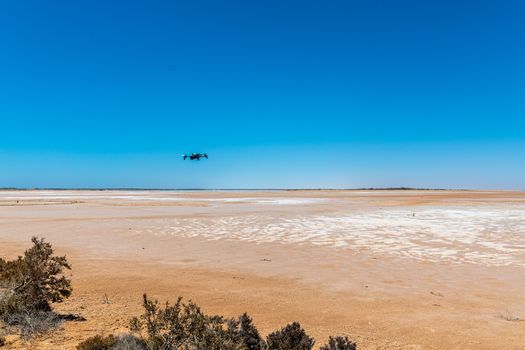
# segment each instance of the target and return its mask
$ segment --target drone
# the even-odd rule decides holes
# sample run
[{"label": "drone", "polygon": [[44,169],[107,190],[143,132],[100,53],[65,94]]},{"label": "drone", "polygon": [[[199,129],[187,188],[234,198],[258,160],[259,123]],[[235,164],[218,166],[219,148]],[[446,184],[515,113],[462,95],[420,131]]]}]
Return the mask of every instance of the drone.
[{"label": "drone", "polygon": [[191,160],[201,160],[199,159],[204,158],[208,159],[208,155],[205,153],[191,153],[190,155],[184,154],[182,156],[184,161],[185,160],[188,158]]}]

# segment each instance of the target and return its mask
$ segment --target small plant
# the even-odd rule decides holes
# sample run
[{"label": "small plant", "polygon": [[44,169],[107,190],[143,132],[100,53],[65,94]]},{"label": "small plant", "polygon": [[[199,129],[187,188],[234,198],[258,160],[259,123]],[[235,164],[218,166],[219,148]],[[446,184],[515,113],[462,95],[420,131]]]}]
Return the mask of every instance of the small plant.
[{"label": "small plant", "polygon": [[61,317],[52,311],[26,311],[13,314],[5,315],[2,320],[7,331],[17,331],[23,339],[28,339],[36,335],[45,334],[59,326],[62,322]]},{"label": "small plant", "polygon": [[149,350],[175,350],[179,349],[190,350],[245,350],[246,348],[242,340],[226,328],[224,318],[220,316],[211,316],[204,314],[194,302],[183,303],[180,297],[174,305],[167,303],[161,308],[158,301],[149,299],[144,293],[143,300],[144,314],[138,318],[133,318],[130,323],[130,330],[138,335]]},{"label": "small plant", "polygon": [[[299,323],[294,322],[279,330],[268,335],[266,343],[261,337],[251,318],[245,313],[236,319],[231,319],[227,321],[221,316],[204,314],[194,302],[183,303],[182,298],[178,298],[176,303],[172,305],[167,302],[161,306],[157,300],[149,299],[145,293],[143,299],[144,313],[139,317],[133,318],[130,322],[130,329],[132,333],[116,337],[112,335],[106,337],[98,336],[88,338],[77,346],[77,350],[312,350],[315,342],[313,338],[309,337]],[[330,337],[328,343],[319,350],[356,350],[356,344],[345,337]]]},{"label": "small plant", "polygon": [[252,320],[246,312],[237,319],[238,320],[233,319],[228,321],[228,328],[229,332],[233,334],[233,336],[242,341],[248,350],[259,350],[263,349],[265,344],[259,333]]},{"label": "small plant", "polygon": [[79,350],[147,350],[146,345],[138,339],[128,334],[126,334],[118,337],[111,335],[104,337],[97,335],[89,338],[82,342],[77,345],[76,349]]},{"label": "small plant", "polygon": [[117,338],[112,335],[105,337],[99,336],[101,335],[96,335],[96,336],[89,338],[77,345],[76,350],[112,350],[116,346],[117,342]]},{"label": "small plant", "polygon": [[321,347],[320,350],[356,350],[357,346],[355,342],[353,342],[346,337],[336,336],[338,337],[332,337],[330,336],[327,344]]},{"label": "small plant", "polygon": [[113,349],[111,350],[146,350],[146,344],[139,339],[129,334],[124,334],[119,337],[117,342]]},{"label": "small plant", "polygon": [[311,350],[313,347],[315,342],[313,338],[309,337],[301,326],[298,322],[293,322],[295,323],[290,324],[278,331],[271,333],[267,338],[267,350]]},{"label": "small plant", "polygon": [[8,313],[15,313],[28,310],[43,311],[51,311],[50,303],[58,303],[69,297],[72,291],[71,281],[63,275],[64,270],[71,268],[65,256],[60,257],[52,255],[54,254],[51,244],[33,236],[32,240],[33,246],[24,252],[24,256],[19,256],[16,260],[8,261],[0,258],[0,287],[4,289],[2,304],[0,304],[0,315]]},{"label": "small plant", "polygon": [[43,240],[32,237],[33,246],[16,259],[9,262],[0,258],[0,319],[6,329],[16,328],[24,339],[36,334],[44,333],[56,327],[61,321],[60,317],[52,311],[51,304],[61,302],[71,295],[71,282],[63,274],[65,269],[71,269],[65,256],[60,257],[55,256],[51,245]]},{"label": "small plant", "polygon": [[505,320],[510,322],[514,322],[521,321],[521,319],[517,316],[512,313],[508,310],[505,310],[505,312],[503,312],[498,316],[501,318]]}]

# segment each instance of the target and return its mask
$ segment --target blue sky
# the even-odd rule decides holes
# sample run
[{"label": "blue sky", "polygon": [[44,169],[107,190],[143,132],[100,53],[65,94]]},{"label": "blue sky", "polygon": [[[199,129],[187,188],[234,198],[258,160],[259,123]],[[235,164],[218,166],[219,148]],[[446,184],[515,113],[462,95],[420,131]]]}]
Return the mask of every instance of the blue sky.
[{"label": "blue sky", "polygon": [[[525,4],[521,1],[78,1],[39,1],[7,0],[0,2],[0,187],[49,187],[248,188],[327,187],[334,188],[403,186],[453,188],[490,188],[525,189]],[[180,160],[180,153],[206,150],[211,158],[198,163]]]}]

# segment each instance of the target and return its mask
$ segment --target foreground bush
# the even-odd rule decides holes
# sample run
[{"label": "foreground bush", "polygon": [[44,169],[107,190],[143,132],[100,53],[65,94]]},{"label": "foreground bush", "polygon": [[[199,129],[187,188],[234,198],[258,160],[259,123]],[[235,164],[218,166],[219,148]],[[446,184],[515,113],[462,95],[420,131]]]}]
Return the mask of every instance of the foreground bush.
[{"label": "foreground bush", "polygon": [[141,341],[135,337],[131,335],[125,335],[118,337],[111,335],[104,337],[97,335],[86,340],[77,345],[77,350],[147,350],[146,345]]},{"label": "foreground bush", "polygon": [[[238,318],[226,320],[221,316],[211,316],[204,314],[194,302],[183,303],[180,297],[174,305],[169,304],[159,305],[158,301],[150,299],[144,294],[143,299],[144,313],[139,317],[133,318],[130,323],[130,329],[132,333],[118,337],[111,335],[106,337],[96,336],[89,338],[77,346],[77,350],[312,350],[315,342],[313,338],[309,337],[299,323],[295,322],[269,335],[265,342],[261,337],[251,318],[245,313]],[[356,350],[356,344],[345,337],[330,337],[328,343],[319,350]]]},{"label": "foreground bush", "polygon": [[231,333],[244,344],[247,350],[260,350],[265,348],[265,344],[258,331],[254,325],[252,319],[245,313],[236,320],[234,319],[228,321],[228,329],[230,333]]},{"label": "foreground bush", "polygon": [[29,312],[23,312],[12,314],[3,315],[2,320],[3,326],[8,333],[19,333],[23,339],[28,339],[36,335],[41,335],[49,332],[57,328],[63,321],[61,317],[52,311],[33,311]]},{"label": "foreground bush", "polygon": [[60,257],[52,255],[54,252],[50,243],[44,241],[33,236],[32,240],[33,246],[29,249],[25,251],[24,256],[19,256],[16,260],[8,261],[0,258],[0,288],[4,288],[4,302],[0,307],[0,315],[8,312],[13,313],[30,310],[45,311],[51,311],[50,303],[56,303],[61,302],[70,296],[72,291],[71,285],[71,281],[63,275],[64,270],[71,268],[65,256]]},{"label": "foreground bush", "polygon": [[43,240],[32,237],[33,246],[16,259],[8,262],[0,257],[0,319],[6,328],[16,327],[23,337],[29,337],[33,334],[45,332],[54,327],[60,322],[59,316],[52,312],[51,303],[61,302],[72,294],[71,281],[63,275],[65,269],[71,269],[65,256],[60,257],[52,255],[54,252],[51,245]]},{"label": "foreground bush", "polygon": [[356,350],[357,346],[355,342],[353,342],[346,337],[342,337],[338,336],[339,337],[330,337],[328,343],[320,348],[320,350]]},{"label": "foreground bush", "polygon": [[77,345],[77,350],[109,350],[114,349],[117,343],[118,338],[112,335],[105,337],[99,336],[101,335],[96,335],[96,336],[89,338]]},{"label": "foreground bush", "polygon": [[313,338],[309,337],[306,333],[302,328],[298,322],[293,322],[295,323],[290,324],[278,331],[272,333],[268,335],[267,342],[267,346],[268,350],[312,350],[315,342]]},{"label": "foreground bush", "polygon": [[180,297],[174,305],[167,303],[161,308],[158,301],[149,299],[145,294],[143,300],[144,314],[138,318],[132,318],[130,329],[135,334],[146,344],[147,349],[156,350],[164,349],[168,350],[175,349],[196,350],[200,349],[215,350],[242,350],[246,349],[243,339],[231,328],[226,327],[226,323],[223,317],[215,315],[209,316],[203,313],[197,305],[192,302],[184,303]]}]

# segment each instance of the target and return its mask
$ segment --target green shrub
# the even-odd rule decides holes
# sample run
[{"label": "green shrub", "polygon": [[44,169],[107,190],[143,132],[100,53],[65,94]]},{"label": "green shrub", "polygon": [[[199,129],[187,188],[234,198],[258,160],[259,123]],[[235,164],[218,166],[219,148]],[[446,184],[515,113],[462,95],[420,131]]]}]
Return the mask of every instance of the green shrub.
[{"label": "green shrub", "polygon": [[263,349],[265,344],[254,324],[252,320],[246,312],[237,319],[238,320],[232,319],[228,321],[228,329],[231,334],[236,338],[243,342],[243,343],[248,350],[259,350]]},{"label": "green shrub", "polygon": [[121,336],[120,336],[116,344],[112,350],[147,350],[146,345],[144,342],[137,338],[129,334],[125,334]]},{"label": "green shrub", "polygon": [[203,313],[197,305],[192,302],[183,303],[180,297],[173,306],[167,302],[162,308],[156,300],[150,300],[144,293],[143,300],[144,314],[137,318],[133,318],[130,323],[130,329],[142,339],[148,350],[174,350],[178,349],[191,350],[245,350],[246,348],[242,340],[226,328],[226,322],[222,316],[210,316]]},{"label": "green shrub", "polygon": [[267,340],[267,346],[268,350],[312,350],[315,342],[313,338],[309,337],[306,333],[302,328],[298,322],[293,322],[295,323],[290,324],[278,331],[272,333],[268,335]]},{"label": "green shrub", "polygon": [[7,314],[2,317],[3,324],[6,331],[19,333],[23,339],[28,339],[38,335],[44,334],[57,328],[62,322],[61,317],[52,311],[33,311],[20,312],[12,314]]},{"label": "green shrub", "polygon": [[77,345],[77,350],[112,350],[117,343],[117,338],[112,335],[105,337],[99,336],[101,335],[96,335],[96,336],[89,338]]},{"label": "green shrub", "polygon": [[355,342],[353,342],[346,337],[336,336],[338,337],[329,337],[328,343],[320,348],[320,350],[356,350],[357,346]]},{"label": "green shrub", "polygon": [[69,297],[72,291],[71,281],[63,275],[64,270],[71,268],[65,256],[60,257],[55,256],[51,245],[43,240],[32,237],[33,246],[15,260],[9,261],[0,258],[0,286],[3,292],[0,301],[0,317],[8,314],[25,313],[35,311],[51,311],[51,303],[58,303]]},{"label": "green shrub", "polygon": [[[133,334],[128,334],[117,337],[111,335],[106,337],[96,336],[88,339],[78,345],[76,350],[312,350],[315,342],[313,338],[308,336],[299,323],[295,322],[279,330],[268,335],[266,342],[262,339],[251,318],[245,313],[238,318],[226,321],[223,317],[215,315],[211,316],[204,314],[194,302],[183,303],[180,297],[175,304],[171,305],[167,302],[161,306],[157,300],[149,299],[145,293],[143,299],[144,313],[139,317],[133,318],[130,322],[130,329]],[[330,337],[328,343],[319,350],[356,350],[356,344],[345,337]]]},{"label": "green shrub", "polygon": [[43,240],[32,237],[33,246],[16,259],[9,261],[0,258],[0,320],[7,331],[15,330],[19,332],[23,338],[29,338],[34,335],[44,333],[57,327],[63,321],[57,314],[52,311],[51,304],[61,302],[71,295],[71,282],[63,274],[65,269],[71,269],[65,256],[61,257],[55,256],[51,245]]},{"label": "green shrub", "polygon": [[82,342],[77,345],[76,349],[79,350],[147,350],[146,345],[138,339],[128,334],[126,334],[118,337],[111,335],[104,337],[97,335],[89,338]]}]

